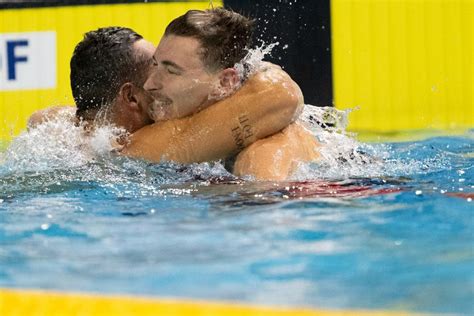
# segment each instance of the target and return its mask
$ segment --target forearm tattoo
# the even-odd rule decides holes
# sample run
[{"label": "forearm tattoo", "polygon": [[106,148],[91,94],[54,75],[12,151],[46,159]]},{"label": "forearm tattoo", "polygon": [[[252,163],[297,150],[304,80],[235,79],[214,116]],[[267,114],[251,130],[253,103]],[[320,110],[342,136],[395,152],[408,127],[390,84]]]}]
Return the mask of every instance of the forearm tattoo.
[{"label": "forearm tattoo", "polygon": [[246,141],[247,140],[254,135],[253,132],[253,128],[250,124],[250,122],[247,116],[248,115],[241,115],[239,118],[239,126],[236,127],[232,129],[232,133],[234,140],[234,141],[237,146],[239,150],[241,150],[245,147]]}]

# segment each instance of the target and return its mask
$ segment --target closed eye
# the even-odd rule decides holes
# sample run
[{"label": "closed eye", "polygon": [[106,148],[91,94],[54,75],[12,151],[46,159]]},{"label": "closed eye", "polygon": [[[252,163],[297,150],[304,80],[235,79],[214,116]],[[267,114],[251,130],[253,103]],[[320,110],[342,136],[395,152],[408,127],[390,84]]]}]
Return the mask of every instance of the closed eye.
[{"label": "closed eye", "polygon": [[176,75],[180,75],[180,73],[172,68],[173,67],[166,67],[168,73],[171,74]]},{"label": "closed eye", "polygon": [[184,73],[184,69],[175,63],[171,61],[167,60],[162,60],[161,63],[166,69],[166,71],[170,74],[176,75],[180,75]]}]

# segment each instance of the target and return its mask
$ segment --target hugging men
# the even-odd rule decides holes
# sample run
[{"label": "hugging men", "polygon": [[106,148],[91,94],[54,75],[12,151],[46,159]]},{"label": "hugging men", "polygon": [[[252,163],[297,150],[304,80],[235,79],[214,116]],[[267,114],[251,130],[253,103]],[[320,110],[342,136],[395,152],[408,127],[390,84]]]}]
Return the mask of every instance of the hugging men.
[{"label": "hugging men", "polygon": [[[121,150],[121,154],[153,161],[169,160],[186,163],[228,158],[254,143],[237,156],[235,172],[239,175],[250,174],[258,179],[281,180],[289,176],[296,163],[317,158],[317,143],[311,135],[299,126],[291,124],[299,113],[303,102],[299,87],[277,66],[268,66],[254,74],[238,73],[234,65],[242,60],[250,43],[252,31],[252,21],[236,13],[220,8],[202,11],[192,10],[172,21],[167,28],[160,43],[154,52],[151,45],[130,29],[122,28],[107,28],[87,33],[84,39],[77,46],[71,61],[71,85],[76,105],[75,116],[90,126],[108,123],[122,127],[131,134]],[[51,109],[35,114],[30,121],[30,127],[38,123],[45,117],[55,115],[56,111],[73,111],[64,109]]]}]

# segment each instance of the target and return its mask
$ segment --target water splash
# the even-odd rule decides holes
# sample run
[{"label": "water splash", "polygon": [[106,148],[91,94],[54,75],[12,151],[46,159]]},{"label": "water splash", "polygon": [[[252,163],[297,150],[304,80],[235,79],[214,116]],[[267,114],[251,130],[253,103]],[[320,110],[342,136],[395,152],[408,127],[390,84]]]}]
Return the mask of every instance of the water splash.
[{"label": "water splash", "polygon": [[332,107],[320,107],[305,105],[303,112],[299,119],[299,123],[306,127],[318,140],[322,145],[319,150],[321,156],[319,160],[308,164],[301,164],[292,177],[296,180],[319,179],[342,179],[364,177],[408,176],[416,173],[433,172],[444,169],[447,164],[446,153],[438,152],[431,157],[424,157],[423,159],[394,157],[396,151],[388,144],[372,144],[359,142],[355,134],[347,131],[349,116],[353,110],[339,110]]},{"label": "water splash", "polygon": [[58,117],[58,118],[47,121],[39,125],[24,132],[14,139],[3,155],[2,160],[2,168],[3,172],[12,173],[34,172],[57,169],[75,168],[96,160],[97,158],[109,155],[115,146],[115,141],[119,135],[123,134],[125,130],[109,125],[101,126],[90,132],[86,132],[82,124],[75,125],[71,122]]},{"label": "water splash", "polygon": [[240,62],[235,64],[234,66],[240,78],[244,80],[245,79],[257,72],[266,64],[262,61],[267,55],[271,55],[272,50],[280,43],[277,42],[267,45],[264,43],[257,47],[252,49],[248,49],[248,52],[244,58]]},{"label": "water splash", "polygon": [[204,182],[216,179],[236,179],[224,167],[220,162],[204,163],[185,165],[174,163],[166,163],[154,164],[144,161],[117,155],[113,153],[118,136],[124,135],[125,131],[112,125],[104,125],[87,132],[82,124],[76,125],[69,121],[58,118],[44,122],[36,127],[24,132],[14,139],[5,152],[0,154],[0,197],[3,199],[33,192],[44,193],[62,192],[71,190],[96,189],[96,194],[110,194],[117,197],[134,198],[146,196],[169,195],[177,195],[180,189],[169,190],[160,186],[164,185],[180,185],[192,181]]},{"label": "water splash", "polygon": [[[166,164],[152,164],[142,161],[117,156],[112,153],[115,140],[124,131],[113,126],[103,126],[86,135],[83,125],[77,126],[68,121],[50,120],[18,136],[0,158],[0,173],[4,189],[13,190],[15,185],[22,187],[54,189],[57,183],[84,181],[98,182],[108,191],[118,195],[127,194],[124,190],[140,195],[154,195],[160,192],[158,186],[165,184],[185,183],[191,181],[207,181],[218,178],[235,179],[224,167],[221,162],[184,165],[170,163]],[[446,168],[448,157],[446,152],[438,152],[422,158],[398,155],[401,149],[394,149],[392,144],[369,144],[358,142],[355,135],[346,131],[350,110],[341,111],[331,107],[318,107],[306,105],[299,120],[321,143],[320,151],[321,159],[308,164],[301,164],[292,177],[293,180],[321,179],[343,179],[359,177],[408,176],[416,173],[433,172]],[[17,177],[27,177],[23,181]]]},{"label": "water splash", "polygon": [[[215,90],[213,94],[208,96],[208,100],[211,100],[215,102],[223,99],[228,97],[240,88],[242,83],[249,77],[257,72],[261,71],[265,68],[270,66],[270,64],[262,60],[268,55],[271,55],[273,48],[280,44],[277,42],[267,45],[263,43],[259,46],[252,49],[247,48],[247,53],[245,57],[239,62],[234,65],[234,69],[236,70],[239,81],[232,89],[221,89],[217,83],[213,90]],[[195,80],[194,83],[196,84],[200,84],[207,83],[200,80]],[[276,65],[272,65],[273,67]]]}]

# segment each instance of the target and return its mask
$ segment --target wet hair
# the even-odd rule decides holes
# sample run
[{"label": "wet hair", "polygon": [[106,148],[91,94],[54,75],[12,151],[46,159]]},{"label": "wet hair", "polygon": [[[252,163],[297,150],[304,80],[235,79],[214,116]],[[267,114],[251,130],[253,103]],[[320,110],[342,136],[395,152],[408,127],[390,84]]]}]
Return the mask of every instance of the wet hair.
[{"label": "wet hair", "polygon": [[121,86],[128,81],[138,86],[143,86],[147,75],[147,67],[150,62],[149,58],[141,54],[137,54],[132,45],[143,37],[131,29],[123,27],[106,27],[85,33],[83,40],[77,44],[70,62],[70,80],[73,96],[77,107],[76,116],[85,118],[90,110],[95,112],[112,103],[116,97]]},{"label": "wet hair", "polygon": [[175,19],[167,26],[164,36],[174,35],[176,36],[191,37],[200,41],[202,50],[200,51],[201,59],[209,70],[218,70],[232,67],[244,58],[247,52],[247,49],[251,46],[254,21],[235,12],[222,8],[215,8],[206,10],[190,10],[185,14]]}]

